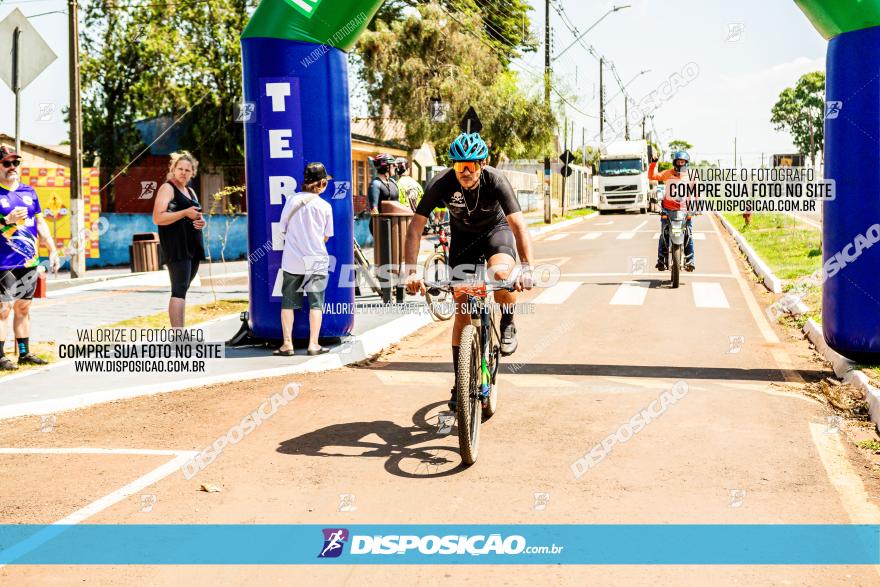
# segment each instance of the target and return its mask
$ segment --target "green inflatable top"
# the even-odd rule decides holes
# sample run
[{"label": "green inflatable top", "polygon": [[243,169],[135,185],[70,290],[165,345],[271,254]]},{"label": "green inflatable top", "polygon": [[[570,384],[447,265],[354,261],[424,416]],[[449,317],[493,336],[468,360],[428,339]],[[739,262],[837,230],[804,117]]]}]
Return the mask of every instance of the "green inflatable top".
[{"label": "green inflatable top", "polygon": [[347,51],[352,48],[363,31],[385,0],[262,0],[242,34],[241,38],[267,37],[323,44]]},{"label": "green inflatable top", "polygon": [[880,0],[794,0],[812,22],[815,27],[826,39],[830,39],[840,34],[862,29],[880,26]]}]

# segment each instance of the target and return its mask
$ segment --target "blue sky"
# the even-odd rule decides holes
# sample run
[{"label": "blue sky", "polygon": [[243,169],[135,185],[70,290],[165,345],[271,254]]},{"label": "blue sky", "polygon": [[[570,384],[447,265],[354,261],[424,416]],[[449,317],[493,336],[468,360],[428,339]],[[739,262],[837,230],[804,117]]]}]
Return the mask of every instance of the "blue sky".
[{"label": "blue sky", "polygon": [[[627,91],[637,101],[657,89],[659,85],[690,62],[698,64],[700,75],[655,111],[655,127],[662,137],[684,138],[693,144],[695,157],[721,161],[725,166],[733,164],[733,138],[738,136],[738,152],[745,166],[760,164],[762,153],[790,152],[793,148],[788,134],[775,132],[769,123],[770,110],[783,88],[794,85],[802,73],[824,69],[826,44],[792,0],[741,0],[737,2],[645,0],[594,1],[559,0],[570,19],[583,32],[614,5],[633,5],[607,17],[584,39],[615,64],[624,85],[645,68],[651,71],[632,82]],[[566,94],[577,96],[576,106],[587,113],[598,117],[598,62],[577,44],[556,63],[557,78],[564,80]],[[555,52],[559,53],[575,39],[552,9],[551,22],[555,32]],[[574,118],[578,143],[582,137],[581,128],[586,128],[588,139],[598,134],[598,118],[588,118],[568,109],[570,117]],[[543,53],[524,57],[525,68],[540,72],[543,67]],[[541,8],[533,13],[533,29],[543,34],[543,2],[533,2]],[[622,95],[608,106],[610,119],[624,112]],[[609,98],[618,92],[617,84],[606,69],[605,87]],[[731,25],[742,31],[737,41],[728,41]],[[536,86],[542,83],[526,72],[523,79]]]},{"label": "blue sky", "polygon": [[[700,75],[655,111],[654,125],[662,137],[684,138],[695,145],[694,156],[732,164],[734,134],[738,136],[739,152],[746,166],[760,163],[761,153],[778,153],[793,150],[789,136],[773,131],[769,123],[770,109],[781,89],[795,84],[800,74],[824,68],[826,44],[791,0],[740,0],[734,3],[717,0],[619,0],[616,4],[632,4],[631,8],[610,15],[584,39],[615,64],[624,84],[645,68],[651,72],[636,79],[627,90],[638,101],[689,63],[697,63]],[[32,22],[59,58],[23,92],[22,111],[23,138],[40,143],[55,144],[67,138],[67,128],[61,118],[61,108],[67,105],[67,15],[52,14],[35,18]],[[582,111],[597,117],[598,63],[577,44],[554,65],[565,92]],[[579,30],[586,29],[616,3],[603,0],[558,0]],[[66,0],[1,0],[0,20],[16,7],[27,16],[66,9]],[[0,131],[12,134],[14,127],[12,91],[0,83]],[[543,52],[517,62],[523,70],[523,84],[538,91],[542,82],[525,69],[540,74],[543,67]],[[579,141],[585,127],[588,139],[598,134],[598,120],[570,111]],[[557,54],[574,39],[557,14],[551,11]],[[533,30],[543,38],[543,2],[531,0],[538,9],[533,14]],[[622,96],[608,106],[610,119],[623,113]],[[54,105],[50,121],[39,121],[40,104]],[[742,24],[741,39],[729,43],[729,26]],[[618,92],[609,71],[605,81],[609,97]],[[499,0],[497,10],[504,10],[506,0]]]}]

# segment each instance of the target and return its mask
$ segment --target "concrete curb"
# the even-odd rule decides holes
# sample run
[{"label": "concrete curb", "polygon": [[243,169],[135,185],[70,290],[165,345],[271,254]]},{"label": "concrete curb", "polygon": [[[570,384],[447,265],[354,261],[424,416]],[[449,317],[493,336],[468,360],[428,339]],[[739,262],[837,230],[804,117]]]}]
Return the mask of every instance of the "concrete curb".
[{"label": "concrete curb", "polygon": [[598,212],[594,212],[591,214],[577,218],[538,228],[530,228],[529,230],[532,237],[537,237],[548,233],[567,228],[571,226],[592,218],[598,216]]},{"label": "concrete curb", "polygon": [[83,285],[87,285],[129,277],[144,275],[143,271],[138,273],[125,273],[91,277],[56,279],[47,281],[47,292],[63,290],[72,287]]},{"label": "concrete curb", "polygon": [[809,319],[803,329],[804,334],[815,346],[817,350],[824,358],[830,362],[835,373],[839,377],[845,382],[850,384],[862,391],[868,404],[869,415],[877,430],[880,431],[880,390],[872,385],[867,376],[862,371],[855,369],[855,364],[830,348],[825,341],[821,326],[813,320]]},{"label": "concrete curb", "polygon": [[433,321],[430,315],[426,313],[404,316],[346,341],[330,353],[312,358],[295,365],[237,373],[230,373],[188,380],[116,389],[63,398],[18,404],[0,408],[0,420],[18,417],[51,414],[78,409],[98,404],[132,398],[159,394],[212,385],[333,370],[369,359]]},{"label": "concrete curb", "polygon": [[782,293],[782,283],[780,279],[774,275],[766,263],[752,248],[741,234],[719,213],[714,214],[720,221],[724,227],[735,240],[747,259],[754,272],[762,279],[765,286],[770,291],[774,293]]}]

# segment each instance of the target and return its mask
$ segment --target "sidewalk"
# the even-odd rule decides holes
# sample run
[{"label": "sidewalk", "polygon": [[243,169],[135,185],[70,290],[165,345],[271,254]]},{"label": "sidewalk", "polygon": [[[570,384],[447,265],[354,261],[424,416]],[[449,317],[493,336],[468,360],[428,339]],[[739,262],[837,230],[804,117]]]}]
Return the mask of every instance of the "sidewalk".
[{"label": "sidewalk", "polygon": [[[205,385],[332,369],[365,360],[433,321],[421,296],[407,296],[404,305],[382,305],[377,295],[357,297],[355,326],[352,335],[333,348],[330,354],[312,358],[302,353],[293,357],[274,357],[267,348],[226,349],[225,359],[208,361],[205,373],[89,373],[76,371],[74,361],[65,359],[46,368],[14,373],[0,378],[0,419],[27,415],[46,414],[124,398],[172,391]],[[128,319],[167,311],[169,285],[167,271],[136,274],[108,269],[102,281],[89,283],[66,283],[50,288],[48,299],[35,300],[32,312],[32,341],[69,343],[76,341],[76,329],[91,329]],[[210,267],[217,299],[248,299],[247,261],[236,261]],[[196,326],[203,329],[205,342],[219,343],[231,339],[241,326],[238,314]],[[186,300],[192,305],[214,301],[208,266],[202,266]],[[585,218],[559,222],[551,226],[539,226],[543,220],[540,216],[531,222],[533,236],[564,228]],[[422,240],[420,262],[433,252],[436,235]],[[372,259],[372,249],[365,249],[366,256]]]}]

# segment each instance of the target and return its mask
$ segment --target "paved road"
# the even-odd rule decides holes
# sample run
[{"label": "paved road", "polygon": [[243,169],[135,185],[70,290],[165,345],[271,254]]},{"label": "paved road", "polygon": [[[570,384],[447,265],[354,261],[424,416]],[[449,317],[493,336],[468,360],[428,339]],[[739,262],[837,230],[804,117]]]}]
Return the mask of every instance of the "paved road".
[{"label": "paved road", "polygon": [[[341,525],[360,523],[605,523],[782,524],[877,523],[880,486],[862,458],[828,422],[826,409],[801,393],[809,382],[829,375],[804,344],[770,325],[762,313],[768,299],[745,277],[711,218],[697,218],[697,273],[685,276],[681,289],[671,290],[653,268],[658,217],[619,214],[595,218],[536,242],[539,262],[559,264],[564,276],[555,288],[526,295],[535,312],[519,316],[520,349],[502,368],[500,412],[483,427],[480,461],[468,470],[459,466],[455,429],[443,432],[438,425],[451,382],[448,323],[428,326],[371,364],[320,374],[216,386],[94,407],[59,416],[51,433],[42,432],[34,418],[0,423],[0,446],[87,446],[198,450],[229,430],[265,398],[295,380],[302,387],[298,398],[190,481],[174,474],[144,490],[157,500],[150,512],[143,512],[136,494],[94,515],[93,523],[305,523]],[[872,567],[625,567],[338,567],[330,568],[4,568],[0,576],[12,583],[82,579],[117,584],[176,584],[188,580],[234,584],[249,582],[359,585],[371,582],[434,584],[467,581],[515,584],[626,585],[749,584],[876,585],[880,578]],[[11,507],[0,509],[0,521],[53,521],[118,486],[120,478],[139,476],[157,465],[145,457],[122,464],[84,455],[62,463],[42,458],[0,455],[0,465],[17,474],[16,485],[0,487]],[[572,464],[676,384],[684,397],[577,477]],[[32,482],[48,467],[67,467],[63,494],[38,492]],[[198,492],[200,483],[218,484],[221,494]]]}]

